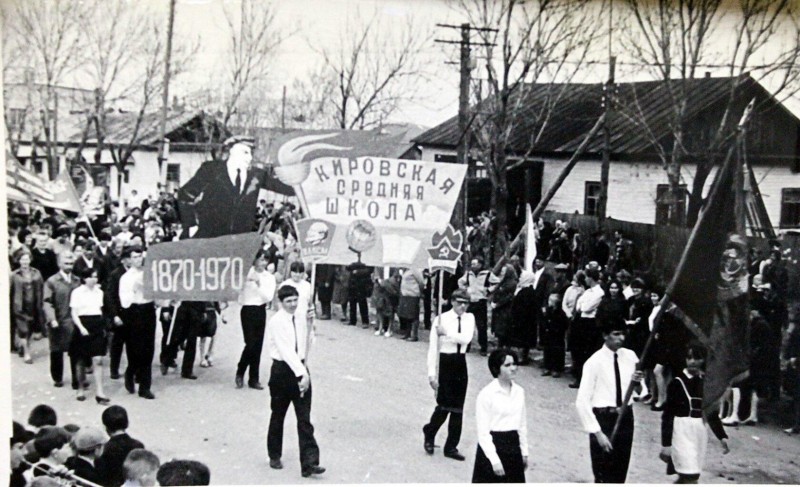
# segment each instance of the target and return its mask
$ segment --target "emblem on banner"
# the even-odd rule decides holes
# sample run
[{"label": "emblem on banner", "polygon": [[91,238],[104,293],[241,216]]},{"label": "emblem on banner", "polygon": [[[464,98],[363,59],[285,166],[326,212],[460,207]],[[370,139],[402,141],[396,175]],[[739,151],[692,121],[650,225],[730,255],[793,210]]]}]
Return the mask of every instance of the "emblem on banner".
[{"label": "emblem on banner", "polygon": [[305,259],[319,260],[327,256],[330,250],[335,230],[335,224],[321,219],[308,218],[296,222],[299,243],[301,248],[301,256]]},{"label": "emblem on banner", "polygon": [[444,270],[452,274],[456,271],[461,254],[462,256],[461,248],[463,244],[463,236],[461,231],[457,231],[449,223],[444,233],[439,232],[435,232],[432,238],[432,247],[427,248],[429,255],[428,264],[430,271]]}]

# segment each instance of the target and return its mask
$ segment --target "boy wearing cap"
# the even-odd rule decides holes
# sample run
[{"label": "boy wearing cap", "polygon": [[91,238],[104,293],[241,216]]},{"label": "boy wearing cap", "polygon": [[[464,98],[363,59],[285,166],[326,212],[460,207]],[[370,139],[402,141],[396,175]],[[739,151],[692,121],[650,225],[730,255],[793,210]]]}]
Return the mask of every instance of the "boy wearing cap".
[{"label": "boy wearing cap", "polygon": [[73,471],[76,476],[94,483],[101,483],[101,478],[95,467],[95,462],[100,455],[103,447],[106,441],[106,437],[104,433],[98,429],[90,426],[80,427],[71,440],[71,445],[76,454],[66,460],[65,465],[68,469]]},{"label": "boy wearing cap", "polygon": [[185,237],[206,238],[249,232],[253,230],[255,223],[259,189],[266,189],[264,171],[250,166],[255,141],[252,137],[242,136],[234,136],[224,141],[221,160],[205,161],[195,174],[178,192],[178,203]]},{"label": "boy wearing cap", "polygon": [[457,449],[461,434],[463,418],[463,408],[468,382],[468,374],[465,356],[468,346],[472,339],[475,328],[475,320],[472,314],[465,312],[470,300],[467,292],[460,289],[453,292],[450,297],[452,309],[435,318],[431,331],[428,355],[428,380],[436,394],[437,404],[428,424],[423,427],[425,453],[433,454],[435,436],[449,415],[448,434],[444,447],[444,457],[464,462],[465,458]]}]

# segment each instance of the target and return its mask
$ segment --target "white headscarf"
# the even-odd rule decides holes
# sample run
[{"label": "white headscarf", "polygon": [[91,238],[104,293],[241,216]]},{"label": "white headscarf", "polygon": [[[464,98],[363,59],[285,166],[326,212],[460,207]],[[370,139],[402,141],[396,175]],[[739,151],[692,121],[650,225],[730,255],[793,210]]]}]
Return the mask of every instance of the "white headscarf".
[{"label": "white headscarf", "polygon": [[515,295],[519,293],[523,289],[530,286],[533,286],[535,279],[535,274],[529,271],[523,270],[520,275],[515,291]]}]

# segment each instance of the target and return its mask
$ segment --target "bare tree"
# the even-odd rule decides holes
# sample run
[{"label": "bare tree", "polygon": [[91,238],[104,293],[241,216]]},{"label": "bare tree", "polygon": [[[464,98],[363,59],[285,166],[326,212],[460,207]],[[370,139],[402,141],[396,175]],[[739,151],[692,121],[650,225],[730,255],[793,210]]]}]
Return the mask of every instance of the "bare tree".
[{"label": "bare tree", "polygon": [[394,21],[391,37],[376,12],[369,21],[356,20],[354,28],[343,29],[338,44],[319,48],[320,68],[312,73],[306,86],[312,86],[316,94],[312,93],[312,112],[324,112],[329,120],[341,129],[365,129],[379,125],[396,112],[402,103],[417,100],[420,92],[419,87],[426,78],[424,59],[420,54],[423,49],[430,46],[431,32],[422,27],[422,23],[410,17],[401,22]]},{"label": "bare tree", "polygon": [[[647,133],[661,160],[671,188],[671,223],[683,223],[683,215],[676,211],[685,195],[681,187],[681,168],[689,156],[698,163],[690,191],[687,224],[693,225],[703,204],[703,188],[713,168],[721,159],[724,146],[732,140],[741,107],[736,92],[752,79],[759,81],[769,80],[772,94],[778,100],[795,92],[800,70],[800,24],[798,20],[798,4],[789,0],[738,0],[730,2],[719,0],[655,0],[646,2],[625,0],[630,19],[625,45],[634,59],[649,68],[656,78],[662,81],[670,103],[669,125],[672,137],[667,140],[657,140],[655,127],[648,127],[635,95],[626,103],[621,103],[621,113],[639,125]],[[690,100],[697,95],[698,84],[690,82],[704,75],[707,70],[715,70],[728,76],[730,81],[721,117],[715,121],[708,140],[699,145],[688,141],[686,131],[691,113]],[[763,100],[756,110],[770,108]],[[724,44],[717,42],[720,34],[727,36]]]},{"label": "bare tree", "polygon": [[[471,114],[471,143],[485,166],[492,184],[492,207],[497,211],[497,224],[495,228],[495,251],[498,258],[508,246],[507,224],[507,210],[508,200],[507,171],[512,163],[526,158],[539,143],[565,92],[567,84],[580,70],[599,31],[598,24],[591,16],[598,13],[589,7],[591,2],[578,0],[534,0],[528,1],[506,0],[456,0],[457,7],[475,27],[493,27],[497,29],[476,31],[482,45],[478,50],[482,55],[480,69],[485,72],[486,80],[482,100]],[[511,157],[510,140],[522,123],[532,128],[523,154],[518,153]],[[536,95],[537,104],[531,104],[529,97]]]},{"label": "bare tree", "polygon": [[282,28],[276,20],[276,10],[273,4],[261,1],[241,0],[237,13],[226,5],[223,6],[229,34],[224,71],[227,86],[223,89],[225,98],[222,102],[222,125],[227,126],[236,114],[247,111],[246,119],[252,119],[253,115],[251,103],[254,89],[262,86],[271,67],[272,59],[280,46],[291,33]]},{"label": "bare tree", "polygon": [[[28,55],[14,58],[14,62],[22,62],[32,71],[34,76],[43,86],[43,90],[30,90],[31,104],[31,122],[40,128],[43,137],[49,175],[51,179],[56,176],[59,168],[59,155],[57,149],[58,136],[57,103],[57,85],[80,64],[82,48],[82,42],[80,32],[80,21],[87,8],[85,3],[66,0],[9,0],[2,3],[3,19],[3,30],[8,32],[10,36],[8,40],[19,48],[23,48]],[[38,109],[39,114],[33,113]]]}]

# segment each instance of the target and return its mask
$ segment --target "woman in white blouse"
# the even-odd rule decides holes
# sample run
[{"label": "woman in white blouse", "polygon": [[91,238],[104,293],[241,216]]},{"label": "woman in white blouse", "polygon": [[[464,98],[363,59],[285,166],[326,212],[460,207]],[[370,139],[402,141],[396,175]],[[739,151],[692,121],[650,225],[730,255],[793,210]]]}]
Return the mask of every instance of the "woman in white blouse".
[{"label": "woman in white blouse", "polygon": [[525,472],[528,462],[528,448],[525,397],[524,390],[513,381],[517,370],[518,358],[514,351],[499,349],[491,353],[488,360],[489,369],[495,379],[481,390],[477,399],[476,410],[478,445],[472,480],[473,483],[525,483]]},{"label": "woman in white blouse", "polygon": [[265,251],[261,248],[256,255],[253,265],[248,272],[246,281],[239,298],[239,302],[242,306],[240,315],[245,345],[238,363],[235,381],[236,388],[242,388],[244,384],[244,376],[249,368],[249,387],[260,390],[264,388],[260,383],[259,370],[265,332],[267,303],[271,302],[274,296],[276,287],[276,281],[274,276],[266,270],[267,264]]},{"label": "woman in white blouse", "polygon": [[106,332],[106,321],[103,315],[103,292],[98,285],[98,271],[92,268],[87,268],[80,277],[83,284],[72,291],[70,298],[71,314],[75,327],[70,347],[70,355],[75,358],[79,387],[76,398],[80,401],[85,400],[86,367],[93,366],[94,370],[93,376],[96,387],[96,393],[95,397],[98,404],[108,404],[111,400],[104,395],[102,376],[103,376],[103,358],[107,351]]}]

